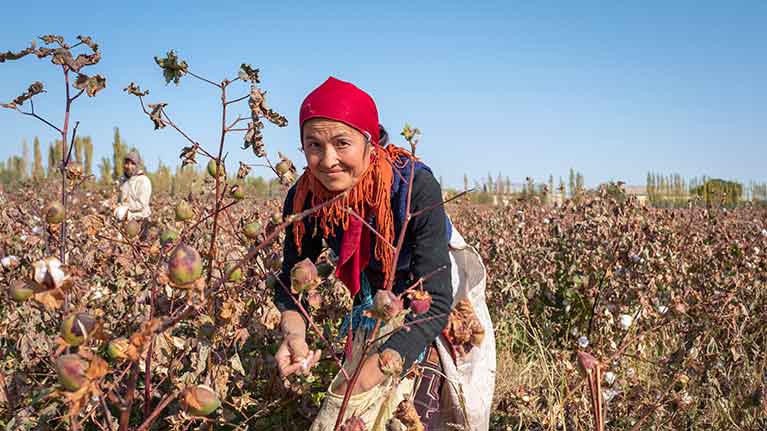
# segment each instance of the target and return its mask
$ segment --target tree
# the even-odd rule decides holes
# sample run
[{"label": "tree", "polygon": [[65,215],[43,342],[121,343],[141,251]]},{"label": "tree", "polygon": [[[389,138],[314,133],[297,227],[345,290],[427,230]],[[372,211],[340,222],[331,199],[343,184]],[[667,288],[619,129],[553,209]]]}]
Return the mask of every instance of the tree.
[{"label": "tree", "polygon": [[29,159],[29,148],[26,139],[24,139],[22,144],[22,148],[21,171],[21,178],[27,178],[29,174],[29,168],[30,164]]},{"label": "tree", "polygon": [[568,186],[569,194],[571,198],[575,196],[576,188],[575,176],[575,172],[572,167],[571,169],[570,167],[569,174],[569,179]]},{"label": "tree", "polygon": [[108,184],[111,178],[113,178],[113,175],[110,158],[106,157],[102,157],[101,162],[99,165],[100,181],[105,184]]},{"label": "tree", "polygon": [[698,195],[705,201],[707,206],[717,206],[722,205],[730,207],[736,206],[739,202],[743,193],[743,186],[739,183],[732,181],[728,181],[720,179],[708,179],[700,186],[691,191],[692,193]]},{"label": "tree", "polygon": [[507,190],[505,190],[504,185],[503,179],[500,172],[499,172],[497,177],[496,178],[496,188],[498,193],[501,194],[507,193]]},{"label": "tree", "polygon": [[56,156],[56,152],[53,145],[51,143],[49,146],[48,154],[47,175],[49,178],[52,177],[55,172],[57,161]]},{"label": "tree", "polygon": [[84,155],[84,173],[87,175],[91,175],[92,173],[93,146],[91,136],[83,137]]},{"label": "tree", "polygon": [[32,177],[36,180],[42,179],[45,175],[45,171],[43,166],[42,159],[40,144],[38,137],[35,137],[33,143],[33,151],[34,163],[32,171]]},{"label": "tree", "polygon": [[491,193],[494,191],[493,180],[491,175],[488,171],[487,181],[486,186],[487,184],[487,192]]},{"label": "tree", "polygon": [[75,147],[74,152],[75,160],[78,162],[82,163],[83,161],[83,147],[82,138],[78,136],[78,137],[75,138],[75,144],[74,142]]},{"label": "tree", "polygon": [[467,174],[465,173],[463,177],[464,191],[468,190],[469,188],[469,180]]},{"label": "tree", "polygon": [[584,178],[583,176],[579,171],[576,175],[576,195],[579,195],[583,193],[585,189],[584,186]]},{"label": "tree", "polygon": [[113,179],[118,180],[123,176],[123,165],[124,157],[127,153],[127,146],[121,139],[119,128],[115,126],[114,130],[113,143]]}]

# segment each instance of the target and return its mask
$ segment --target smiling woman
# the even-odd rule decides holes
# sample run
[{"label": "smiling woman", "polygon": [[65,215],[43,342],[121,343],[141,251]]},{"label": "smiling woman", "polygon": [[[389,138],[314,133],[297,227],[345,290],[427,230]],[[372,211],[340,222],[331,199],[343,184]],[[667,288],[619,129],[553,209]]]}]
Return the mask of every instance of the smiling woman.
[{"label": "smiling woman", "polygon": [[[442,333],[448,322],[456,292],[467,294],[468,289],[459,287],[467,279],[453,275],[454,252],[447,244],[460,237],[452,228],[442,205],[441,188],[428,167],[405,150],[387,142],[389,137],[379,124],[376,105],[369,95],[350,83],[330,78],[306,97],[300,111],[301,142],[308,167],[286,196],[282,215],[288,216],[330,201],[345,191],[345,195],[323,207],[313,215],[287,228],[283,250],[282,285],[290,286],[291,270],[304,259],[315,261],[322,252],[324,240],[338,258],[335,276],[345,284],[354,300],[353,310],[340,331],[346,338],[345,372],[350,376],[359,368],[359,374],[352,387],[341,372],[334,380],[311,431],[334,429],[339,416],[359,415],[368,430],[384,430],[401,400],[412,400],[411,410],[427,429],[444,429],[446,423],[475,423],[470,429],[486,429],[494,381],[477,376],[491,375],[494,368],[494,344],[489,316],[485,321],[485,351],[490,352],[481,372],[471,377],[484,386],[469,396],[487,395],[484,406],[473,410],[484,418],[476,421],[466,411],[471,402],[463,402],[463,418],[459,417],[458,393],[451,388],[460,380],[449,343]],[[319,361],[322,352],[310,350],[306,341],[306,323],[296,303],[300,299],[278,285],[275,292],[275,303],[281,312],[281,328],[284,338],[275,357],[281,376],[307,371]],[[395,295],[402,297],[410,311],[404,318],[409,330],[389,333],[393,319],[380,328],[370,313],[380,308],[379,298],[399,302]],[[404,228],[404,241],[401,253],[395,258],[394,244]],[[380,338],[364,358],[365,340]],[[484,268],[479,264],[473,272],[483,280]],[[403,295],[413,285],[419,295]],[[363,221],[376,230],[376,235],[363,225]],[[349,214],[351,209],[360,219]],[[413,216],[408,222],[408,209]],[[412,177],[412,193],[408,188]],[[449,382],[443,377],[453,375]]]}]

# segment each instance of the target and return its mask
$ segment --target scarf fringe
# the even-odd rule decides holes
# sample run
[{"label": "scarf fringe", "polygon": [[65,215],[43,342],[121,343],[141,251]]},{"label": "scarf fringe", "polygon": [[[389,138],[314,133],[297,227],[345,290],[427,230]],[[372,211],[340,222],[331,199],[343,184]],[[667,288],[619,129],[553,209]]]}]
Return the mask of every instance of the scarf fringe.
[{"label": "scarf fringe", "polygon": [[[351,209],[368,222],[371,215],[375,218],[374,226],[382,237],[390,244],[394,244],[394,218],[391,205],[391,190],[395,174],[393,169],[400,169],[406,165],[412,157],[410,152],[390,144],[383,148],[377,146],[369,167],[345,197],[318,211],[310,218],[319,219],[320,228],[325,239],[332,235],[340,225],[344,231],[348,228],[351,215],[346,209]],[[311,194],[310,207],[315,207],[333,198],[338,193],[328,191],[322,183],[306,168],[297,183],[293,201],[293,212],[297,213],[303,210],[307,197]],[[376,240],[374,255],[381,262],[385,277],[389,281],[394,271],[393,258],[394,252],[384,241]],[[304,223],[293,224],[294,241],[300,255],[303,236],[306,234]]]}]

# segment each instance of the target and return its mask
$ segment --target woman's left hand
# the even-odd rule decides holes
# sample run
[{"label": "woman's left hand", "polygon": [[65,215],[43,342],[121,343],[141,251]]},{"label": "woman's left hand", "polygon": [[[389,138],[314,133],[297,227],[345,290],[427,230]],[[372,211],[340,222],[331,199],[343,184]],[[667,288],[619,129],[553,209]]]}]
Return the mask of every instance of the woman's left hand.
[{"label": "woman's left hand", "polygon": [[[354,395],[368,391],[385,380],[385,376],[379,366],[379,354],[375,352],[375,354],[368,356],[364,362],[358,378],[352,391],[352,395]],[[338,394],[345,394],[348,383],[345,379],[342,379],[341,384],[333,391]],[[349,373],[350,379],[354,372]]]}]

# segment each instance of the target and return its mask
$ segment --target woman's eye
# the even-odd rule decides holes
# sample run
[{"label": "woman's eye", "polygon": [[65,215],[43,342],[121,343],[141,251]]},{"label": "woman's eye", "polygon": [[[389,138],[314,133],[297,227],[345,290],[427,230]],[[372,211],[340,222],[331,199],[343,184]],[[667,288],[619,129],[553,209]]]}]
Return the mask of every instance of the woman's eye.
[{"label": "woman's eye", "polygon": [[336,143],[336,147],[343,148],[345,148],[349,146],[350,145],[349,142],[345,141],[337,141]]}]

